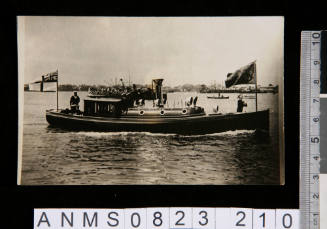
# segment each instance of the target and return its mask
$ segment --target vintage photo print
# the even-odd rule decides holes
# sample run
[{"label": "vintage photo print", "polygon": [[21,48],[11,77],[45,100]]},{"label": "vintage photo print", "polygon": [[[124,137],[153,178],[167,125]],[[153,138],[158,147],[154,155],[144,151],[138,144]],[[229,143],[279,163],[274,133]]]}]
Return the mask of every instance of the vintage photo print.
[{"label": "vintage photo print", "polygon": [[26,185],[127,185],[141,184],[155,185],[284,185],[284,179],[283,84],[284,74],[284,17],[80,17],[18,16],[17,20],[18,28],[19,106],[19,151],[18,184]]}]

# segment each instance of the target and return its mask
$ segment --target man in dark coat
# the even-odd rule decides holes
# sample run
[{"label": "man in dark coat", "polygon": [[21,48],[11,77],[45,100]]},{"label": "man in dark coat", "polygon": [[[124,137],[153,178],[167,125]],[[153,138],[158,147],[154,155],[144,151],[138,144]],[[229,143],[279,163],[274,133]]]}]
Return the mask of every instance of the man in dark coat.
[{"label": "man in dark coat", "polygon": [[77,112],[79,109],[79,104],[80,100],[79,96],[78,96],[76,91],[73,92],[75,93],[71,96],[70,101],[70,105],[72,112]]},{"label": "man in dark coat", "polygon": [[243,112],[243,107],[248,105],[242,100],[242,96],[240,94],[238,97],[237,112]]}]

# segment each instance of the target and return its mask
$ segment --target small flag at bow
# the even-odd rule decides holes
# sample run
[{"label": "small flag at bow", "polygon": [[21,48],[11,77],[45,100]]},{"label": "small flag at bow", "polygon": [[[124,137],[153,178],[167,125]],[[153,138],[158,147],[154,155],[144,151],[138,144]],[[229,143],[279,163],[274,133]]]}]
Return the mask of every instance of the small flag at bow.
[{"label": "small flag at bow", "polygon": [[255,70],[256,66],[256,62],[255,61],[239,69],[233,73],[229,73],[227,74],[227,78],[225,82],[226,88],[228,88],[235,85],[242,84],[255,84],[256,82],[256,75]]}]

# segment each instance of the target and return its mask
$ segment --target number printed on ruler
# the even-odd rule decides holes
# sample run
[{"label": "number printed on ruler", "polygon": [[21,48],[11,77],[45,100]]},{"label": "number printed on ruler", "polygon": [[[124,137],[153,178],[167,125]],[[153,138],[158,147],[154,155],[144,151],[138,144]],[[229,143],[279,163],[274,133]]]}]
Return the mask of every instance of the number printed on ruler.
[{"label": "number printed on ruler", "polygon": [[299,229],[299,210],[289,209],[262,209],[240,208],[187,208],[183,207],[179,208],[176,207],[172,208],[141,208],[119,209],[34,209],[34,229],[57,228],[70,229],[92,228],[103,229],[172,229],[178,228],[183,229]]},{"label": "number printed on ruler", "polygon": [[[321,31],[304,31],[301,35],[301,63],[300,92],[300,159],[300,197],[301,229],[319,229],[319,179],[320,167],[319,163],[320,159],[320,75],[321,59],[320,55],[321,41]],[[286,226],[288,221],[284,221]]]}]

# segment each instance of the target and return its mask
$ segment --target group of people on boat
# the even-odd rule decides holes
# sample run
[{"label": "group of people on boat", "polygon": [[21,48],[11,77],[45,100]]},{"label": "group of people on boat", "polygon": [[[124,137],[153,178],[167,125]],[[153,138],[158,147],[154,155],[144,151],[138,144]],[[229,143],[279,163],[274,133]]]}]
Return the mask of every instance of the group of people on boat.
[{"label": "group of people on boat", "polygon": [[137,88],[135,84],[132,85],[134,86],[123,86],[105,87],[101,87],[97,88],[95,87],[89,88],[88,93],[89,96],[95,96],[108,97],[115,98],[130,97],[134,97],[136,100],[136,97],[153,97],[153,93],[150,88]]},{"label": "group of people on boat", "polygon": [[91,96],[99,96],[116,97],[120,97],[126,95],[133,90],[132,89],[131,87],[123,87],[125,88],[119,87],[105,87],[107,88],[101,87],[98,88],[92,87],[90,89],[89,87],[88,94]]}]

